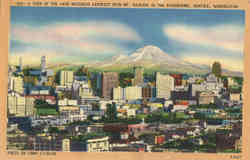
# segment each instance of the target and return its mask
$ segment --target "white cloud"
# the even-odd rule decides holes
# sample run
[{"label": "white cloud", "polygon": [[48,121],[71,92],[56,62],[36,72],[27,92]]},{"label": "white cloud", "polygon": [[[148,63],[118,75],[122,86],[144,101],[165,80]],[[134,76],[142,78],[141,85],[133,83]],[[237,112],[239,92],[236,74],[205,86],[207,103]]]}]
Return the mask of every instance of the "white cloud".
[{"label": "white cloud", "polygon": [[70,53],[67,54],[74,54],[74,51],[79,51],[83,54],[106,54],[108,53],[113,54],[124,51],[124,49],[120,44],[112,42],[111,40],[125,42],[130,41],[137,43],[141,41],[141,37],[137,33],[137,32],[130,27],[124,24],[119,23],[110,21],[88,21],[90,22],[68,23],[58,23],[39,26],[24,25],[18,24],[12,26],[11,31],[11,39],[24,43],[30,46],[36,45],[41,46],[49,46],[50,49],[53,50],[60,48],[66,48]]},{"label": "white cloud", "polygon": [[238,52],[243,52],[244,40],[244,27],[237,25],[232,25],[228,24],[222,25],[216,25],[212,27],[209,26],[199,27],[191,25],[177,24],[173,24],[169,25],[165,25],[163,28],[163,31],[166,36],[177,41],[178,41],[189,44],[200,45],[215,47],[221,48],[229,51]]}]

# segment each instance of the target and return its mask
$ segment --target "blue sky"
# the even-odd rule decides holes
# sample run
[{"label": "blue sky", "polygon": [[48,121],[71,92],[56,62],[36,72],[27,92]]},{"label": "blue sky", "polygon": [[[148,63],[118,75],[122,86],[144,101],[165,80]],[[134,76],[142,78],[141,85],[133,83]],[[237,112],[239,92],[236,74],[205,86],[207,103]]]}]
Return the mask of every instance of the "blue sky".
[{"label": "blue sky", "polygon": [[98,61],[106,59],[119,54],[130,54],[137,49],[147,45],[156,45],[168,54],[193,63],[204,64],[208,65],[216,60],[221,62],[223,67],[231,70],[242,71],[243,67],[243,47],[245,18],[244,11],[238,10],[195,10],[173,9],[123,9],[91,8],[56,8],[44,7],[40,8],[28,7],[11,7],[11,14],[10,49],[10,63],[17,63],[18,57],[22,56],[25,64],[32,63],[39,63],[40,56],[46,55],[51,63],[58,62],[79,63],[96,60]]}]

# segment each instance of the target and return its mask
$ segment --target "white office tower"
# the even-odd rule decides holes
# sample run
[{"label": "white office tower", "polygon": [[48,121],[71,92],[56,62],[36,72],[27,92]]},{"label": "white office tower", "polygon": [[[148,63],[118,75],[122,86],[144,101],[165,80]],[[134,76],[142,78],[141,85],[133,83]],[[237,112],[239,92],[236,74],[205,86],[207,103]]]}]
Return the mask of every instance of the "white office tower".
[{"label": "white office tower", "polygon": [[23,94],[24,92],[23,84],[24,86],[23,78],[21,77],[10,77],[9,88],[10,91],[15,92],[19,94]]},{"label": "white office tower", "polygon": [[141,99],[142,97],[142,87],[136,86],[129,86],[131,87],[126,87],[125,90],[125,99],[128,100],[134,100]]},{"label": "white office tower", "polygon": [[7,101],[7,103],[9,114],[14,115],[18,117],[28,116],[32,116],[34,113],[34,105],[35,99],[32,97],[25,97],[17,94],[11,93],[13,94],[8,94]]},{"label": "white office tower", "polygon": [[74,80],[74,75],[73,71],[61,71],[60,74],[60,85],[65,86],[71,86]]},{"label": "white office tower", "polygon": [[19,71],[21,72],[23,68],[22,65],[22,59],[23,58],[19,57]]},{"label": "white office tower", "polygon": [[174,90],[174,78],[172,76],[168,75],[162,75],[161,73],[157,72],[156,79],[157,96],[157,98],[164,98],[169,99],[171,96],[171,91]]},{"label": "white office tower", "polygon": [[125,98],[125,89],[120,87],[116,87],[118,88],[113,88],[113,99],[116,100],[124,100]]}]

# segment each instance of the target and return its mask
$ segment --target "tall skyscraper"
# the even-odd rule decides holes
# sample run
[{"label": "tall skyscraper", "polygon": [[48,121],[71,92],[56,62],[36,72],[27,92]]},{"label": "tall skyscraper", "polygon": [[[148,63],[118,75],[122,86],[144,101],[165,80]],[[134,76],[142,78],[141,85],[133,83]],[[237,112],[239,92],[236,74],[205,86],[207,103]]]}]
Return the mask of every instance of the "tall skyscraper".
[{"label": "tall skyscraper", "polygon": [[23,117],[24,116],[32,116],[34,113],[34,105],[35,99],[31,97],[26,97],[18,95],[13,94],[9,94],[7,98],[7,102],[8,112],[12,115]]},{"label": "tall skyscraper", "polygon": [[138,68],[135,68],[135,77],[133,81],[133,84],[134,86],[139,85],[144,83],[144,79],[143,75],[144,71],[144,68],[140,67],[136,67]]},{"label": "tall skyscraper", "polygon": [[175,81],[173,77],[169,75],[162,75],[161,73],[157,72],[156,77],[156,82],[157,94],[157,98],[164,98],[169,99],[171,96],[171,91],[174,90],[174,81]]},{"label": "tall skyscraper", "polygon": [[46,58],[47,57],[43,56],[41,58],[41,72],[45,72],[46,70]]},{"label": "tall skyscraper", "polygon": [[106,72],[102,73],[102,97],[109,99],[112,99],[113,92],[113,88],[115,88],[119,86],[119,77],[118,73],[114,72]]},{"label": "tall skyscraper", "polygon": [[19,57],[19,71],[21,72],[23,68],[22,67],[22,57]]},{"label": "tall skyscraper", "polygon": [[61,71],[60,74],[60,85],[65,86],[71,86],[74,80],[74,75],[73,71]]},{"label": "tall skyscraper", "polygon": [[11,77],[10,80],[9,88],[11,92],[12,91],[20,94],[23,94],[24,93],[24,89],[23,84],[24,86],[23,78],[21,77]]}]

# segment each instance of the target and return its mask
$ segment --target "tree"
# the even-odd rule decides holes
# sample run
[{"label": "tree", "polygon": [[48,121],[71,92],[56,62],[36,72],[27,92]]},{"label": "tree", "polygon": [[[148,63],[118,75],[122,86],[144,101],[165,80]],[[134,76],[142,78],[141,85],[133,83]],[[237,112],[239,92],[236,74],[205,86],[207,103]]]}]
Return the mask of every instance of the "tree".
[{"label": "tree", "polygon": [[119,85],[123,88],[128,87],[126,86],[131,86],[132,84],[131,79],[135,78],[134,77],[134,74],[130,72],[123,72],[119,74]]},{"label": "tree", "polygon": [[218,62],[214,62],[212,66],[212,73],[217,77],[221,77],[222,69],[221,68],[221,64]]},{"label": "tree", "polygon": [[56,127],[49,127],[48,132],[52,134],[56,134],[60,132],[60,130]]},{"label": "tree", "polygon": [[76,76],[86,76],[86,69],[83,64],[75,73]]},{"label": "tree", "polygon": [[100,105],[97,103],[92,103],[92,110],[97,111],[101,110],[100,109]]},{"label": "tree", "polygon": [[115,103],[111,103],[113,104],[107,104],[107,108],[106,113],[107,118],[109,121],[113,121],[117,120],[117,111]]}]

